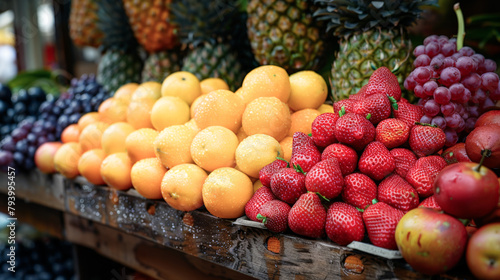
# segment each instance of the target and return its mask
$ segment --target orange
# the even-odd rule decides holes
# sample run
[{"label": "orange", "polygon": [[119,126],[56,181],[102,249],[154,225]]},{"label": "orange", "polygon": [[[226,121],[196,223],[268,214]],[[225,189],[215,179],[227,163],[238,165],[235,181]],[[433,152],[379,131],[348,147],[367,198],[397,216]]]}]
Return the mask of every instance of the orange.
[{"label": "orange", "polygon": [[79,141],[80,129],[78,124],[71,124],[64,129],[61,134],[61,142],[65,143],[72,142],[77,142]]},{"label": "orange", "polygon": [[121,190],[129,190],[132,186],[131,177],[131,173],[132,163],[130,159],[126,153],[116,153],[109,155],[102,161],[101,168],[101,175],[105,183],[109,186],[116,189]]},{"label": "orange", "polygon": [[288,136],[293,136],[294,133],[298,131],[304,132],[305,134],[309,134],[311,133],[311,129],[312,123],[316,117],[320,115],[319,111],[315,109],[302,109],[302,110],[294,112],[291,116],[291,126],[289,131]]},{"label": "orange", "polygon": [[147,100],[147,101],[160,99],[161,95],[161,84],[157,82],[152,81],[148,81],[141,84],[140,84],[132,94],[130,98],[130,102],[141,102]]},{"label": "orange", "polygon": [[242,117],[242,127],[247,135],[262,134],[266,134],[271,136],[280,141],[287,136],[291,126],[291,118],[289,109],[287,105],[275,97],[259,97],[250,102],[246,107]]},{"label": "orange", "polygon": [[125,141],[126,141],[127,136],[135,130],[131,125],[125,122],[118,122],[113,124],[106,128],[102,135],[101,140],[101,144],[102,148],[107,155],[114,153],[121,152],[127,152]]},{"label": "orange", "polygon": [[190,151],[191,144],[196,134],[192,129],[184,125],[175,125],[166,128],[159,133],[154,142],[154,149],[157,159],[158,157],[164,166],[169,169],[179,164],[186,163],[193,163]]},{"label": "orange", "polygon": [[194,100],[190,107],[190,117],[193,118],[194,118],[195,113],[199,104],[203,99],[207,97],[207,95],[205,94],[203,95],[201,95]]},{"label": "orange", "polygon": [[193,161],[198,165],[207,171],[210,172],[218,168],[225,167],[234,167],[235,163],[235,151],[239,143],[237,136],[230,130],[221,126],[210,126],[197,133],[191,144],[190,150]]},{"label": "orange", "polygon": [[84,177],[91,183],[95,185],[104,185],[105,183],[102,178],[100,170],[102,162],[106,156],[106,153],[101,149],[93,149],[83,153],[78,162],[78,169],[80,174]]},{"label": "orange", "polygon": [[280,144],[276,139],[271,136],[264,134],[255,134],[249,136],[240,142],[235,152],[236,163],[239,169],[250,177],[259,178],[259,172],[263,167],[272,162],[279,156],[281,157],[283,154]]},{"label": "orange", "polygon": [[201,88],[199,79],[193,74],[189,72],[185,71],[179,71],[173,73],[166,77],[161,86],[161,92],[162,96],[178,96],[190,105],[197,97],[201,95]]},{"label": "orange", "polygon": [[194,164],[180,164],[167,171],[164,176],[161,183],[161,192],[164,200],[173,208],[180,211],[193,211],[203,206],[202,187],[207,177],[206,171]]},{"label": "orange", "polygon": [[249,177],[242,172],[230,167],[224,167],[215,170],[209,174],[204,183],[202,189],[203,201],[206,208],[212,215],[221,218],[234,219],[240,217],[244,214],[244,209],[247,202],[249,201],[253,194],[253,185]]},{"label": "orange", "polygon": [[232,92],[228,90],[215,90],[203,96],[205,96],[196,107],[193,118],[194,118],[199,128],[203,129],[209,126],[222,126],[227,128],[236,133],[237,133],[241,125],[241,120],[244,109],[244,105],[240,98],[239,98]]},{"label": "orange", "polygon": [[156,156],[154,150],[154,142],[159,133],[155,130],[150,128],[142,128],[132,132],[126,137],[125,142],[125,146],[128,154],[132,162],[134,163],[142,159],[149,158],[155,158]]},{"label": "orange", "polygon": [[200,81],[201,93],[203,95],[208,93],[214,90],[220,89],[229,90],[229,86],[228,85],[223,79],[219,78],[207,78]]},{"label": "orange", "polygon": [[148,199],[162,199],[161,188],[161,183],[164,176],[167,170],[161,163],[159,159],[155,158],[148,158],[137,161],[132,167],[131,172],[131,179],[133,187],[144,197]]},{"label": "orange", "polygon": [[291,158],[292,148],[293,141],[293,137],[291,136],[286,136],[280,143],[280,145],[282,149],[283,153],[281,157],[287,161],[289,162]]},{"label": "orange", "polygon": [[288,104],[292,110],[297,111],[308,108],[315,109],[325,102],[328,94],[328,87],[323,77],[315,72],[308,70],[300,71],[293,74],[289,77],[291,88],[291,92]]},{"label": "orange", "polygon": [[136,129],[145,128],[154,128],[151,119],[151,111],[153,107],[156,100],[145,100],[141,101],[131,101],[127,108],[126,121],[130,124]]},{"label": "orange", "polygon": [[256,68],[249,72],[245,77],[243,81],[241,95],[246,105],[258,97],[275,97],[286,103],[290,97],[291,91],[291,87],[288,73],[282,67],[271,65],[264,65]]},{"label": "orange", "polygon": [[156,101],[151,111],[151,122],[155,129],[159,131],[163,130],[163,129],[172,125],[177,125],[186,123],[190,118],[190,110],[189,106],[185,101],[178,97],[174,96],[166,96],[162,97]]},{"label": "orange", "polygon": [[253,184],[253,192],[255,193],[259,188],[263,187],[263,185],[260,180],[256,180]]},{"label": "orange", "polygon": [[109,98],[100,104],[98,111],[101,121],[111,124],[113,123],[126,121],[128,104],[118,99],[113,98]]},{"label": "orange", "polygon": [[100,121],[100,116],[98,112],[91,112],[84,114],[78,121],[78,125],[81,132],[88,124],[94,123]]},{"label": "orange", "polygon": [[113,96],[116,99],[120,100],[128,105],[130,101],[132,95],[139,86],[139,84],[135,83],[128,83],[124,85],[123,85],[116,90]]},{"label": "orange", "polygon": [[101,140],[103,132],[108,128],[109,124],[102,122],[98,122],[87,125],[81,132],[79,138],[79,143],[81,147],[83,152],[94,149],[102,148],[101,144]]},{"label": "orange", "polygon": [[317,109],[320,113],[320,114],[328,112],[330,113],[334,113],[334,110],[332,105],[324,103],[325,104],[321,104]]},{"label": "orange", "polygon": [[62,145],[57,151],[54,156],[54,166],[57,172],[61,173],[66,178],[72,179],[79,175],[78,166],[78,162],[82,154],[82,150],[79,144],[75,142],[70,142]]},{"label": "orange", "polygon": [[196,134],[197,133],[201,130],[200,129],[197,125],[194,119],[190,119],[189,121],[184,124],[186,126],[193,130]]}]

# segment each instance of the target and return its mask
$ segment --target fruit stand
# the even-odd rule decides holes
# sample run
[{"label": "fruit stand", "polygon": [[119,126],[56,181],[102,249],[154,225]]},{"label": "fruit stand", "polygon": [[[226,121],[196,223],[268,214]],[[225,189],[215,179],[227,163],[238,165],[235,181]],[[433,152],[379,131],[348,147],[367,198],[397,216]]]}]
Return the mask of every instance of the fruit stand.
[{"label": "fruit stand", "polygon": [[[19,209],[27,212],[19,215],[54,235],[93,249],[107,257],[156,278],[166,277],[183,264],[174,258],[186,258],[199,269],[189,275],[199,278],[224,277],[230,279],[319,279],[356,279],[365,278],[432,279],[415,271],[400,258],[387,259],[368,253],[335,244],[325,239],[310,239],[288,234],[274,234],[268,230],[236,224],[236,220],[225,220],[212,216],[206,211],[181,212],[169,207],[164,201],[144,199],[134,191],[117,191],[104,186],[94,186],[81,177],[70,181],[59,175],[44,175],[38,171],[16,177]],[[463,266],[449,273],[441,275],[439,279],[474,279]],[[216,268],[200,263],[199,259],[217,264]],[[6,189],[2,187],[2,198],[6,197]],[[7,178],[2,174],[2,181]]]},{"label": "fruit stand", "polygon": [[[75,0],[62,2],[0,5],[0,23],[8,21],[6,32],[14,31],[14,40],[5,40],[17,51],[19,72],[11,78],[0,74],[0,225],[1,279],[72,279],[260,279],[500,279],[500,267],[500,52],[495,48],[500,40],[499,15],[488,10],[498,4],[492,0],[487,7],[433,0],[370,1],[318,0],[229,0],[207,1],[185,0]],[[23,18],[30,13],[38,33],[28,40]],[[65,246],[56,256],[42,256],[53,248],[55,238]],[[34,226],[40,234],[35,243],[22,228]],[[44,69],[29,69],[42,62],[39,51],[44,42]],[[30,248],[29,258],[20,254]]]}]

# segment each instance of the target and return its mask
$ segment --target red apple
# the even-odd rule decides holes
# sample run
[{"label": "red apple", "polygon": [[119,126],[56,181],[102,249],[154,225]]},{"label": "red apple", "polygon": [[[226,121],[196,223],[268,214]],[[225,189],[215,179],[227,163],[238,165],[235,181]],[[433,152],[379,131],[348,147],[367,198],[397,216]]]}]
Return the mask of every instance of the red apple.
[{"label": "red apple", "polygon": [[399,250],[406,261],[412,268],[424,274],[433,275],[444,273],[454,267],[460,260],[466,248],[467,236],[467,232],[464,225],[457,219],[440,211],[433,209],[423,207],[413,209],[406,213],[397,225],[395,233],[396,242]]},{"label": "red apple", "polygon": [[475,128],[476,127],[482,126],[490,124],[495,124],[500,125],[500,110],[491,110],[493,111],[489,111],[481,115],[477,120],[475,124]]},{"label": "red apple", "polygon": [[498,203],[500,186],[497,177],[494,172],[487,168],[476,163],[463,162],[459,162],[446,167],[439,173],[434,182],[435,200],[444,212],[459,218],[476,218],[484,216],[495,209]]},{"label": "red apple", "polygon": [[485,158],[482,164],[489,168],[500,168],[500,125],[492,124],[476,127],[467,137],[465,143],[465,147],[468,157],[474,162],[480,162],[483,157]]},{"label": "red apple", "polygon": [[54,156],[57,151],[62,144],[61,142],[47,142],[38,147],[35,153],[34,158],[35,163],[39,170],[47,174],[56,172],[54,165]]},{"label": "red apple", "polygon": [[450,147],[443,152],[442,156],[448,164],[450,164],[458,162],[471,162],[470,158],[469,158],[465,149],[465,143],[458,143]]},{"label": "red apple", "polygon": [[500,279],[500,223],[491,223],[480,228],[474,233],[470,239],[467,247],[466,256],[467,265],[474,276],[480,279]]}]

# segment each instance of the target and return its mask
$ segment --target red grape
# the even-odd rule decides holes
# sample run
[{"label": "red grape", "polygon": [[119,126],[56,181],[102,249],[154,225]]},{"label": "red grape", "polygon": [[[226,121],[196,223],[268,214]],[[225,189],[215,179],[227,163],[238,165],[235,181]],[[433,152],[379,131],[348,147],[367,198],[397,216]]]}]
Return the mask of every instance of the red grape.
[{"label": "red grape", "polygon": [[424,112],[427,116],[432,117],[436,116],[440,111],[440,105],[433,99],[429,99],[425,104],[423,108],[424,110]]},{"label": "red grape", "polygon": [[429,57],[433,57],[437,55],[440,51],[440,46],[438,42],[431,42],[425,46],[425,52]]},{"label": "red grape", "polygon": [[441,116],[436,116],[432,118],[431,123],[433,125],[435,125],[440,128],[444,130],[445,128],[446,130],[446,123],[445,119]]},{"label": "red grape", "polygon": [[451,96],[451,100],[455,101],[459,101],[463,99],[465,88],[462,83],[455,83],[449,87],[449,91]]},{"label": "red grape", "polygon": [[423,84],[427,82],[431,78],[432,74],[432,72],[428,69],[425,67],[419,67],[415,69],[413,73],[413,77],[416,82],[420,84]]},{"label": "red grape", "polygon": [[465,87],[471,91],[474,91],[480,87],[482,81],[481,76],[480,76],[476,73],[472,73],[467,76],[463,78],[461,82]]},{"label": "red grape", "polygon": [[413,64],[415,68],[423,66],[428,66],[430,64],[431,58],[425,54],[423,54],[416,57],[416,58],[413,63]]},{"label": "red grape", "polygon": [[456,44],[452,43],[453,42],[449,42],[444,44],[443,45],[441,48],[441,52],[443,55],[448,57],[449,56],[453,55],[456,51]]},{"label": "red grape", "polygon": [[471,58],[466,56],[465,56],[457,59],[455,66],[457,68],[458,68],[461,74],[461,76],[466,76],[470,73],[472,72],[476,72],[478,67],[477,63]]},{"label": "red grape", "polygon": [[465,46],[463,47],[457,52],[465,56],[471,56],[475,54],[475,51],[471,48],[467,46]]},{"label": "red grape", "polygon": [[442,105],[447,104],[449,103],[451,99],[451,95],[449,89],[441,86],[442,87],[439,87],[435,90],[433,95],[434,99],[437,103]]},{"label": "red grape", "polygon": [[438,87],[438,84],[434,81],[432,80],[427,82],[422,86],[424,94],[428,96],[433,96],[434,92]]},{"label": "red grape", "polygon": [[440,83],[448,87],[455,83],[459,82],[461,78],[460,71],[455,67],[449,67],[442,70],[440,76]]},{"label": "red grape", "polygon": [[458,141],[458,136],[457,132],[449,128],[444,131],[446,137],[445,146],[449,147],[455,145]]},{"label": "red grape", "polygon": [[448,104],[441,105],[441,112],[444,116],[448,116],[454,113],[455,112],[455,108],[453,104],[452,103],[448,103]]},{"label": "red grape", "polygon": [[486,89],[486,90],[493,91],[497,89],[498,88],[499,78],[497,74],[492,72],[488,72],[481,75],[482,85],[482,87]]}]

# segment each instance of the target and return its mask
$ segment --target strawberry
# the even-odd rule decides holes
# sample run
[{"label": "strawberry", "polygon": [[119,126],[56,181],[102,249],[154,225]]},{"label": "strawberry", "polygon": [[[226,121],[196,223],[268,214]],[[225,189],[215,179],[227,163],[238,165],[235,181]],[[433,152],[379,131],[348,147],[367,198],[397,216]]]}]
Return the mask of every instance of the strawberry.
[{"label": "strawberry", "polygon": [[306,189],[310,192],[316,192],[328,199],[336,198],[341,192],[344,184],[343,177],[339,164],[336,158],[330,158],[321,161],[316,164],[306,175],[305,182]]},{"label": "strawberry", "polygon": [[283,168],[278,171],[271,177],[271,181],[270,186],[273,193],[277,198],[289,204],[294,204],[297,200],[302,194],[307,192],[305,185],[305,177],[304,173],[300,172],[293,168]]},{"label": "strawberry", "polygon": [[359,170],[364,174],[377,181],[381,180],[388,175],[394,171],[395,167],[395,161],[389,151],[382,143],[377,141],[374,141],[367,145],[359,160],[358,165]]},{"label": "strawberry", "polygon": [[337,159],[343,176],[350,174],[356,169],[358,160],[358,155],[354,149],[350,147],[343,144],[338,143],[334,143],[325,148],[322,153],[321,160],[324,160],[330,158],[335,158]]},{"label": "strawberry", "polygon": [[393,111],[394,115],[394,118],[401,120],[407,124],[410,128],[410,129],[414,126],[417,121],[418,123],[424,114],[422,107],[406,102],[400,101],[397,103],[397,107],[398,108]]},{"label": "strawberry", "polygon": [[353,109],[353,113],[355,113],[367,117],[372,124],[377,125],[381,121],[386,119],[390,117],[391,113],[391,103],[389,99],[386,95],[382,94],[375,94],[368,96],[364,99],[360,100],[354,104]]},{"label": "strawberry", "polygon": [[365,85],[361,87],[361,88],[356,94],[350,95],[349,94],[349,99],[356,100],[360,100],[365,98],[366,96],[366,90],[368,85],[366,83]]},{"label": "strawberry", "polygon": [[369,96],[375,94],[380,94],[392,96],[396,101],[399,101],[401,97],[401,88],[398,81],[397,77],[386,67],[380,67],[372,73],[369,79],[365,92],[365,96]]},{"label": "strawberry", "polygon": [[362,116],[357,114],[351,113],[347,113],[339,118],[336,123],[335,130],[335,136],[339,142],[350,146],[357,151],[363,150],[368,144],[374,140],[375,136],[375,128],[372,123]]},{"label": "strawberry", "polygon": [[339,116],[338,114],[330,113],[323,113],[315,118],[311,126],[311,130],[312,138],[315,144],[320,147],[326,147],[331,144],[337,142],[334,132],[335,126],[336,121],[338,120]]},{"label": "strawberry", "polygon": [[251,220],[256,221],[258,221],[256,217],[260,210],[262,206],[263,205],[267,202],[276,199],[275,195],[274,195],[269,187],[263,186],[256,191],[248,202],[246,203],[245,208],[245,213],[247,217]]},{"label": "strawberry", "polygon": [[433,195],[431,196],[430,196],[421,201],[418,207],[424,207],[439,210],[437,211],[442,211],[442,209],[436,201],[434,195]]},{"label": "strawberry", "polygon": [[328,237],[334,242],[342,246],[345,246],[353,241],[360,241],[364,238],[365,230],[362,215],[354,206],[341,202],[334,202],[328,209],[326,219],[325,230]]},{"label": "strawberry", "polygon": [[377,202],[366,209],[363,213],[363,218],[369,238],[373,245],[388,249],[394,250],[397,249],[395,238],[395,230],[398,223],[404,215],[404,212],[389,205],[383,202]]},{"label": "strawberry", "polygon": [[378,186],[378,200],[386,203],[393,207],[401,210],[406,212],[412,209],[417,207],[419,203],[419,199],[418,194],[414,188],[400,176],[396,174],[393,174],[384,179]]},{"label": "strawberry", "polygon": [[384,144],[388,149],[391,149],[402,145],[407,142],[410,132],[410,128],[407,124],[400,120],[394,118],[390,118],[381,121],[376,127],[376,135],[375,139],[380,142]]},{"label": "strawberry", "polygon": [[315,238],[323,237],[325,232],[326,212],[325,208],[323,206],[319,197],[316,193],[309,192],[302,195],[292,207],[288,216],[288,223],[289,227],[294,233],[305,236]]},{"label": "strawberry", "polygon": [[364,174],[360,173],[353,173],[344,177],[344,187],[342,193],[342,199],[343,201],[361,209],[365,209],[367,207],[372,204],[373,199],[376,199],[377,195],[377,186],[374,181]]},{"label": "strawberry", "polygon": [[311,137],[306,134],[302,132],[296,132],[293,134],[292,147],[292,153],[290,161],[290,164],[294,166],[299,165],[304,172],[308,172],[315,164],[321,160],[321,153],[315,145]]},{"label": "strawberry", "polygon": [[261,182],[263,186],[271,187],[270,186],[271,178],[273,174],[283,168],[287,167],[288,163],[285,161],[280,159],[276,159],[276,160],[262,168],[259,173],[259,179]]},{"label": "strawberry", "polygon": [[446,140],[446,136],[443,130],[434,125],[426,124],[418,124],[411,128],[409,139],[409,143],[410,147],[417,156],[421,157],[433,154],[437,152],[443,148]]},{"label": "strawberry", "polygon": [[395,168],[394,173],[397,174],[402,177],[405,178],[408,171],[412,166],[416,163],[417,159],[416,155],[410,150],[403,148],[396,148],[389,151],[394,158],[395,160]]},{"label": "strawberry", "polygon": [[288,215],[291,208],[288,204],[282,201],[276,199],[267,202],[262,206],[256,218],[263,223],[267,229],[271,231],[276,233],[283,232],[288,228]]},{"label": "strawberry", "polygon": [[[333,103],[334,113],[338,115],[341,111],[345,111],[345,113],[352,113],[354,105],[357,101],[358,100],[354,99],[348,98],[350,99],[345,99],[337,101]],[[344,110],[341,109],[344,108]]]},{"label": "strawberry", "polygon": [[420,197],[426,197],[431,196],[434,192],[433,187],[434,181],[438,174],[447,164],[443,158],[439,156],[426,156],[418,159],[412,168],[409,169],[407,173],[405,178],[407,182],[411,184],[417,191]]}]

